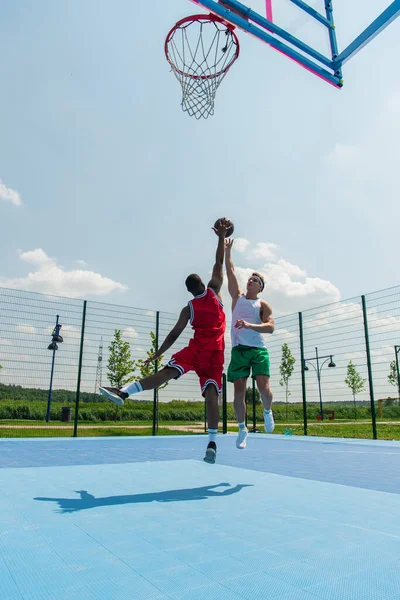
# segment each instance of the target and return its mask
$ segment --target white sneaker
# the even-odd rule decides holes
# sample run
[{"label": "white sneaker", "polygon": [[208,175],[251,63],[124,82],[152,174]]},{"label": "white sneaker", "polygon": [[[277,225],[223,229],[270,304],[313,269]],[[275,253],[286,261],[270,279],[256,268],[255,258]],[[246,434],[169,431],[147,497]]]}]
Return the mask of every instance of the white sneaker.
[{"label": "white sneaker", "polygon": [[236,442],[236,446],[238,449],[242,449],[246,448],[247,442],[246,444],[246,439],[248,435],[248,431],[247,428],[241,428],[243,429],[239,429],[238,436]]},{"label": "white sneaker", "polygon": [[130,396],[127,393],[123,392],[118,388],[114,387],[100,387],[99,390],[100,394],[106,397],[113,402],[119,406],[124,405],[124,400]]},{"label": "white sneaker", "polygon": [[274,419],[273,415],[272,410],[268,411],[264,410],[264,428],[266,433],[271,433],[274,431],[275,425]]}]

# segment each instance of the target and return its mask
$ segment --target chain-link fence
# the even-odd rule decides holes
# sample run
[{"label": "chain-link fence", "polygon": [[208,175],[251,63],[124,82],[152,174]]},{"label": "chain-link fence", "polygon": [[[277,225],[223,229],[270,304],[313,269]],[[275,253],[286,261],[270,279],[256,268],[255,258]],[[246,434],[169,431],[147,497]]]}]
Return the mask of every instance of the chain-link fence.
[{"label": "chain-link fence", "polygon": [[[145,372],[143,362],[161,343],[176,322],[176,314],[64,298],[0,288],[0,437],[133,435],[199,433],[205,430],[206,413],[197,377],[191,373],[157,391],[145,392],[128,400],[123,407],[117,407],[98,394],[99,385],[108,385],[113,372],[112,361],[118,335],[117,351],[124,349],[125,379],[140,378]],[[275,333],[268,337],[276,433],[346,437],[400,439],[400,287],[276,319]],[[263,408],[255,387],[249,379],[247,422],[250,430],[263,432]],[[233,402],[233,385],[226,384],[221,399],[221,431],[236,430]],[[192,335],[188,327],[169,352],[157,365],[158,370],[167,362],[171,353],[183,348]],[[228,365],[231,347],[228,323],[226,342],[226,365]]]}]

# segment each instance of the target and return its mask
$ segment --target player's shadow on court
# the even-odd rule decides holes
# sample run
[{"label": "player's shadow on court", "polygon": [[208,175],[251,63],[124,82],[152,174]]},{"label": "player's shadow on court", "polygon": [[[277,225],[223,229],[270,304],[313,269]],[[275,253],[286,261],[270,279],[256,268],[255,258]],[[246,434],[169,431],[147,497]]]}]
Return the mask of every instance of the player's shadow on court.
[{"label": "player's shadow on court", "polygon": [[[129,504],[157,502],[165,503],[170,502],[199,500],[203,500],[213,497],[227,497],[239,492],[244,488],[253,486],[248,484],[238,484],[232,488],[228,482],[215,485],[194,488],[170,490],[159,492],[155,492],[139,494],[102,497],[97,498],[85,490],[75,492],[80,495],[80,499],[38,497],[33,500],[48,502],[54,502],[58,504],[59,510],[56,512],[67,513],[71,513],[83,510],[105,506],[111,506]],[[214,491],[219,487],[230,487],[222,491]]]}]

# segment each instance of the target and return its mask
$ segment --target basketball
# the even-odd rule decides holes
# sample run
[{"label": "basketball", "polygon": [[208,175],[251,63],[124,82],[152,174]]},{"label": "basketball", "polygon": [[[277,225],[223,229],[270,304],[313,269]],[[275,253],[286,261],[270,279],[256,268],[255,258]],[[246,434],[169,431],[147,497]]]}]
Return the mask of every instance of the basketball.
[{"label": "basketball", "polygon": [[222,220],[226,220],[228,222],[229,226],[226,232],[226,236],[224,237],[229,237],[233,234],[234,230],[234,226],[233,222],[229,219],[225,217],[224,217],[217,219],[215,223],[214,224],[214,228],[217,230]]}]

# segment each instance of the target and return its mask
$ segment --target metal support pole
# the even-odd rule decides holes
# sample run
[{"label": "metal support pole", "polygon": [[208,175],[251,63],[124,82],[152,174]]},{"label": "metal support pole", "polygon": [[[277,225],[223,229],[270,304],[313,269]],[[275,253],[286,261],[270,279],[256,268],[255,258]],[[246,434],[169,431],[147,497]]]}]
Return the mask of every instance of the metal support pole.
[{"label": "metal support pole", "polygon": [[369,340],[368,321],[367,313],[366,300],[364,294],[361,298],[362,300],[362,304],[365,338],[367,359],[368,375],[370,396],[371,410],[372,423],[373,435],[373,439],[377,439],[377,429],[375,407],[374,392],[373,381],[372,366],[370,348]]},{"label": "metal support pole", "polygon": [[255,380],[253,377],[252,382],[252,392],[253,412],[253,432],[256,433],[256,393]]},{"label": "metal support pole", "polygon": [[[56,348],[56,344],[57,343],[53,342],[53,350],[52,361],[50,381],[49,391],[48,396],[48,400],[46,416],[46,422],[50,422],[50,417],[52,397],[52,388],[54,371],[55,359]],[[54,331],[58,335],[59,328],[58,327],[59,319],[59,315],[57,315],[56,318],[56,325]]]},{"label": "metal support pole", "polygon": [[388,26],[398,17],[400,16],[400,0],[395,0],[391,5],[368,26],[356,39],[351,42],[349,46],[342,51],[334,62],[340,67],[370,42]]},{"label": "metal support pole", "polygon": [[397,380],[398,386],[398,401],[400,405],[400,377],[399,362],[398,355],[400,350],[400,346],[396,345],[395,347],[396,363]]},{"label": "metal support pole", "polygon": [[322,396],[321,383],[321,374],[319,364],[318,349],[317,347],[315,348],[316,352],[317,372],[318,386],[319,390],[320,410],[321,421],[323,421],[324,420],[323,413]]},{"label": "metal support pole", "polygon": [[299,325],[300,343],[301,365],[302,390],[303,410],[304,434],[307,437],[307,410],[306,389],[305,369],[304,371],[305,364],[304,349],[303,324],[302,313],[299,311]]},{"label": "metal support pole", "polygon": [[222,398],[223,406],[222,404],[223,420],[223,434],[227,434],[227,380],[225,372],[223,375],[223,383]]},{"label": "metal support pole", "polygon": [[81,328],[80,350],[79,359],[78,370],[77,385],[75,405],[74,428],[73,436],[77,438],[78,428],[79,407],[80,399],[80,392],[81,378],[83,359],[84,338],[86,317],[87,302],[86,299],[83,303],[82,321]]},{"label": "metal support pole", "polygon": [[[153,415],[152,434],[154,437],[157,433],[158,429],[158,390],[156,387],[153,392]],[[156,323],[155,346],[155,350],[157,353],[159,346],[159,321],[160,313],[158,310],[156,313]],[[158,371],[158,360],[156,360],[154,364],[154,373],[156,374]]]},{"label": "metal support pole", "polygon": [[245,425],[246,429],[248,425],[248,407],[247,392],[247,388],[246,386],[245,401]]},{"label": "metal support pole", "polygon": [[[261,15],[235,0],[224,0],[223,4],[216,0],[192,0],[227,21],[247,32],[284,54],[311,72],[337,88],[341,88],[343,83],[339,77],[322,66],[336,70],[341,68],[331,60],[278,26]],[[321,14],[321,19],[326,22],[327,27],[331,26]],[[276,36],[282,38],[285,42],[280,41]],[[297,47],[299,51],[293,48]]]}]

